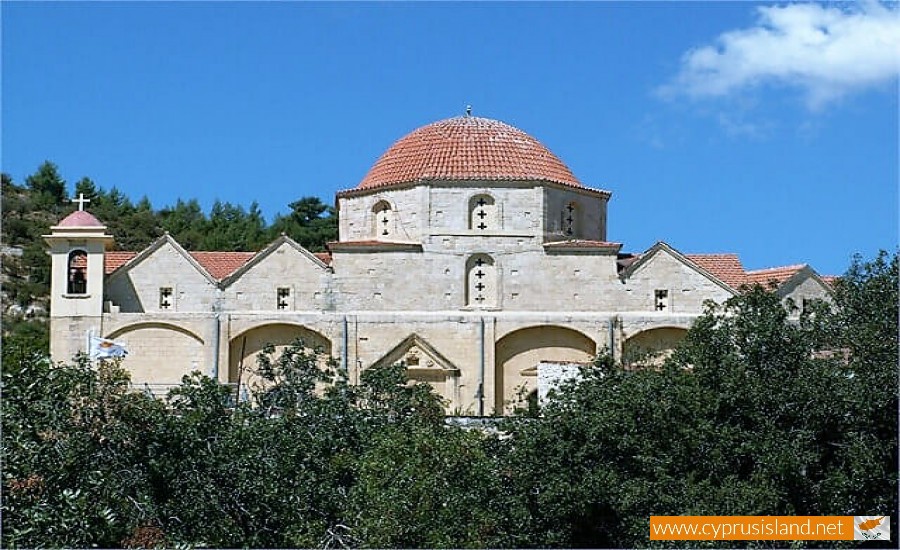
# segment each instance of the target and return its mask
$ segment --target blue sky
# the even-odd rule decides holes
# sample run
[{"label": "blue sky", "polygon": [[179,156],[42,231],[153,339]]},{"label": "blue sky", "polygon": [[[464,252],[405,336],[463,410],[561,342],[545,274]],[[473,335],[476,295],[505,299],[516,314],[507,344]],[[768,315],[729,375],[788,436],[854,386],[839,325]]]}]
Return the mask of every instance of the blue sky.
[{"label": "blue sky", "polygon": [[558,155],[584,184],[612,191],[608,237],[639,253],[660,239],[686,253],[737,252],[748,269],[808,262],[823,274],[842,273],[856,251],[868,256],[898,243],[898,56],[900,20],[897,4],[611,3],[160,3],[2,3],[2,169],[20,183],[46,159],[55,162],[71,185],[86,175],[105,188],[116,186],[135,200],[146,194],[157,207],[196,197],[207,210],[216,198],[247,206],[256,199],[269,219],[299,197],[313,194],[332,204],[335,191],[354,187],[392,142],[425,123],[462,114],[469,103],[476,115],[502,120],[532,134]]}]

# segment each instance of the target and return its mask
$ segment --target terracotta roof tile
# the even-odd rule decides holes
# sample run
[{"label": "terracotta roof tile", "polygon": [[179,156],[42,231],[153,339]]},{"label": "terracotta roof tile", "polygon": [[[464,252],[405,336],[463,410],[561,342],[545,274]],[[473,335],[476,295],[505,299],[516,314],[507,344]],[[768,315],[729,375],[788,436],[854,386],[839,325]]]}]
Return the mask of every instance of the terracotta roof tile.
[{"label": "terracotta roof tile", "polygon": [[613,248],[620,247],[621,243],[591,240],[575,239],[569,240],[543,243],[543,247],[564,248]]},{"label": "terracotta roof tile", "polygon": [[330,252],[315,252],[314,255],[322,262],[327,265],[331,265],[332,261],[332,256]]},{"label": "terracotta roof tile", "polygon": [[358,240],[356,241],[333,241],[326,244],[331,252],[338,250],[343,251],[363,251],[372,249],[391,250],[395,250],[402,251],[407,250],[422,251],[422,244],[417,242],[399,242],[372,240]]},{"label": "terracotta roof tile", "polygon": [[746,274],[748,284],[759,284],[767,288],[771,282],[775,282],[778,286],[782,284],[806,266],[805,264],[798,264],[796,265],[784,266],[768,268],[756,270],[749,270]]},{"label": "terracotta roof tile", "polygon": [[190,252],[191,256],[216,280],[222,280],[238,269],[257,254],[253,252]]},{"label": "terracotta roof tile", "polygon": [[725,283],[735,289],[746,283],[745,271],[737,254],[729,253],[721,254],[684,254],[687,258]]},{"label": "terracotta roof tile", "polygon": [[110,251],[105,253],[104,260],[104,270],[107,275],[111,273],[126,263],[137,255],[137,252],[127,251]]},{"label": "terracotta roof tile", "polygon": [[830,286],[834,286],[834,285],[839,278],[840,280],[840,276],[828,275],[824,276],[821,276],[821,278],[824,282]]},{"label": "terracotta roof tile", "polygon": [[480,117],[462,116],[435,122],[417,129],[395,142],[376,162],[357,187],[361,189],[377,188],[425,180],[540,180],[578,187],[583,187],[565,164],[535,138],[520,130],[500,121]]}]

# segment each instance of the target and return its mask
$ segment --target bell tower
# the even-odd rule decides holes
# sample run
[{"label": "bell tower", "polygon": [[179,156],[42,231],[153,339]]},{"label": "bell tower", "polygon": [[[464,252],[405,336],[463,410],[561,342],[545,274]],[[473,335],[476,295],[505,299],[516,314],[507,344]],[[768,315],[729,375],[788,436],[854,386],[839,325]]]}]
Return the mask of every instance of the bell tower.
[{"label": "bell tower", "polygon": [[87,351],[87,333],[92,330],[97,336],[101,335],[101,325],[104,289],[104,262],[105,250],[113,244],[113,237],[105,233],[106,227],[98,219],[83,209],[85,203],[90,201],[82,196],[72,202],[79,203],[79,209],[67,216],[56,225],[50,228],[50,234],[42,236],[50,247],[51,263],[50,333],[51,356],[54,361],[69,361],[79,351]]}]

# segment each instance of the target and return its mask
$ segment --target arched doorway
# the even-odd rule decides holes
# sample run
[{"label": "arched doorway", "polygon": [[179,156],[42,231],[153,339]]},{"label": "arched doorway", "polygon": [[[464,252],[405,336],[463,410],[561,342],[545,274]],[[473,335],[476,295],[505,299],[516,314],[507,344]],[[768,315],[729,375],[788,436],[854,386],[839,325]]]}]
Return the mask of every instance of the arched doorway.
[{"label": "arched doorway", "polygon": [[576,330],[560,326],[545,325],[520,329],[506,335],[497,341],[495,348],[495,413],[508,413],[514,408],[520,396],[526,398],[537,389],[537,366],[542,361],[565,362],[590,362],[596,357],[596,344],[591,338]]},{"label": "arched doorway", "polygon": [[671,355],[687,334],[687,329],[680,327],[668,327],[658,327],[642,331],[628,338],[624,344],[622,362],[627,366],[659,366]]},{"label": "arched doorway", "polygon": [[259,355],[268,344],[275,346],[275,354],[273,358],[277,358],[284,349],[298,340],[302,341],[305,349],[317,353],[319,366],[324,368],[332,351],[331,341],[323,335],[304,326],[285,323],[270,323],[257,326],[243,332],[232,338],[229,347],[229,361],[228,382],[234,384],[238,384],[247,389],[258,383],[259,379],[255,372]]},{"label": "arched doorway", "polygon": [[183,327],[169,323],[152,322],[130,325],[121,328],[107,335],[107,337],[124,343],[128,353],[121,365],[131,373],[132,384],[137,387],[149,387],[156,393],[162,394],[170,387],[180,384],[182,377],[194,371],[208,374],[210,366],[204,362],[204,342],[198,335]]}]

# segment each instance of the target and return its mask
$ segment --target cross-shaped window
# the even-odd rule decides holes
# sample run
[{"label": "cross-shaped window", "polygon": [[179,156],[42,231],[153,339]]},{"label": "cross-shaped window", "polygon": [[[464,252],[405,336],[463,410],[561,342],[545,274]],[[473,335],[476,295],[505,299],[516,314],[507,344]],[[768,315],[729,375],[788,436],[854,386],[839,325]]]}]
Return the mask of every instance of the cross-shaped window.
[{"label": "cross-shaped window", "polygon": [[382,236],[389,236],[393,230],[394,216],[390,204],[386,201],[382,200],[375,204],[373,208],[374,220],[374,234]]},{"label": "cross-shaped window", "polygon": [[566,207],[563,213],[564,217],[562,221],[564,226],[563,228],[565,235],[570,236],[570,237],[574,235],[575,231],[574,232],[575,227],[574,222],[577,220],[574,214],[576,207],[573,203],[569,203]]},{"label": "cross-shaped window", "polygon": [[469,216],[468,223],[470,229],[475,230],[485,231],[489,229],[493,230],[497,228],[498,224],[496,206],[493,198],[487,195],[481,195],[470,198],[469,205]]},{"label": "cross-shaped window", "polygon": [[655,290],[655,311],[663,311],[667,309],[668,305],[668,290],[664,289]]},{"label": "cross-shaped window", "polygon": [[470,306],[487,307],[495,305],[497,300],[496,292],[498,283],[496,270],[492,257],[482,254],[471,256],[466,264],[466,304]]}]

